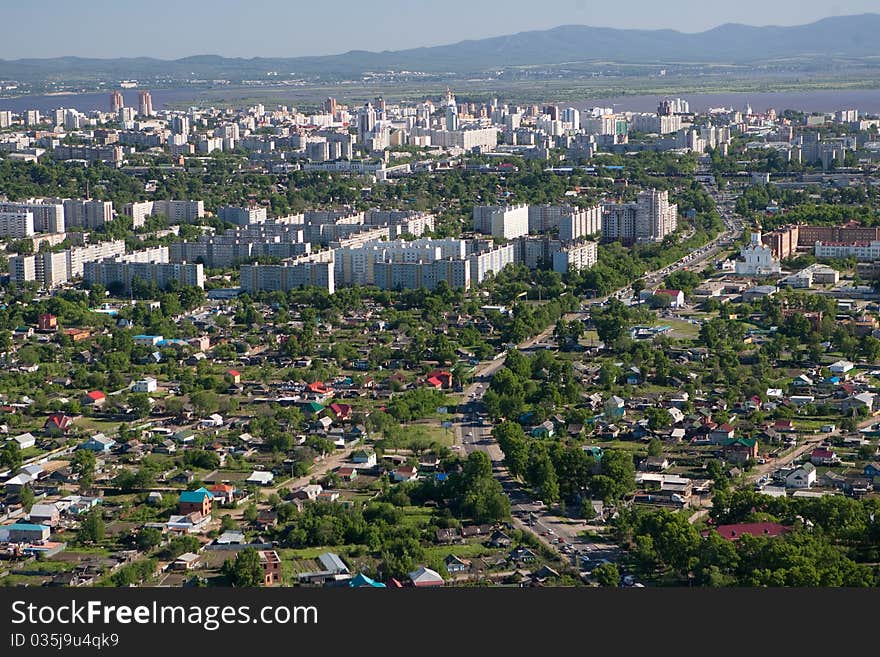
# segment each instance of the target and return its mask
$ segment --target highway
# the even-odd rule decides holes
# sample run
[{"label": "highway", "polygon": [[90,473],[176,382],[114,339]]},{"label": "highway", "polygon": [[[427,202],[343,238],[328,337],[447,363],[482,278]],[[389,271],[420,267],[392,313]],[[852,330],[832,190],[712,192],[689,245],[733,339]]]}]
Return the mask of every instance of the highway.
[{"label": "highway", "polygon": [[[577,564],[585,556],[594,564],[604,559],[615,561],[620,549],[612,543],[587,540],[579,535],[586,530],[599,528],[590,526],[585,522],[553,515],[542,501],[535,500],[525,488],[512,478],[503,463],[503,453],[491,434],[492,427],[485,415],[482,399],[494,375],[504,364],[507,355],[501,354],[493,360],[481,363],[474,370],[473,382],[464,388],[463,412],[456,416],[453,427],[454,448],[463,451],[465,456],[477,450],[486,452],[493,464],[493,472],[510,499],[514,526],[533,533],[546,545]],[[735,243],[743,231],[742,221],[734,213],[735,194],[720,192],[714,184],[704,183],[704,189],[713,199],[724,224],[724,231],[707,244],[672,264],[657,271],[646,273],[643,278],[647,288],[653,287],[672,272],[685,268],[702,268],[723,248]],[[552,326],[516,346],[521,350],[530,348],[547,340],[556,328]],[[599,299],[591,300],[592,304],[603,303],[612,297],[624,298],[631,287],[625,287]],[[567,322],[589,316],[588,309],[566,315]],[[704,165],[697,173],[704,175],[709,171]]]}]

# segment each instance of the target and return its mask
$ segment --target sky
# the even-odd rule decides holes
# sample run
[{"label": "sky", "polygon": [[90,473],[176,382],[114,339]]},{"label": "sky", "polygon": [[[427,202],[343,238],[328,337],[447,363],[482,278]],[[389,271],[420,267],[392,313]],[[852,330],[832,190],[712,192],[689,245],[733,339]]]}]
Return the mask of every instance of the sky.
[{"label": "sky", "polygon": [[108,58],[131,56],[148,56],[169,59],[199,54],[215,54],[231,57],[289,57],[343,53],[352,50],[393,50],[442,44],[570,24],[639,29],[674,29],[685,32],[698,32],[729,22],[757,25],[792,25],[808,23],[828,16],[880,12],[879,0],[741,0],[717,2],[702,0],[555,0],[545,3],[529,0],[217,0],[206,3],[185,1],[152,3],[132,0],[0,0],[5,28],[0,43],[0,59],[72,56]]}]

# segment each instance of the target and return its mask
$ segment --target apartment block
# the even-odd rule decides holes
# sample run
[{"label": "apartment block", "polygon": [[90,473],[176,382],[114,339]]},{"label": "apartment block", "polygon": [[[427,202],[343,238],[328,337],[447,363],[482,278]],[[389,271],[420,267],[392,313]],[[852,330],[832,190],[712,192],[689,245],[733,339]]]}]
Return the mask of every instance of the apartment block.
[{"label": "apartment block", "polygon": [[204,266],[200,263],[136,262],[127,262],[120,259],[112,259],[86,263],[84,269],[84,282],[88,284],[100,283],[106,286],[121,285],[126,292],[131,291],[132,282],[136,279],[154,283],[161,289],[166,289],[172,281],[177,281],[180,285],[204,288]]},{"label": "apartment block", "polygon": [[262,291],[287,291],[303,287],[320,287],[332,295],[335,291],[334,262],[332,258],[326,261],[310,259],[299,259],[278,265],[263,265],[259,264],[243,265],[240,270],[241,287],[245,292],[250,293]]},{"label": "apartment block", "polygon": [[597,262],[597,244],[594,242],[587,241],[585,242],[568,244],[564,246],[558,251],[554,253],[552,258],[553,266],[553,270],[561,274],[565,274],[571,269],[578,271],[591,268]]},{"label": "apartment block", "polygon": [[231,223],[240,226],[262,223],[267,222],[267,208],[225,206],[218,209],[217,214],[222,221]]},{"label": "apartment block", "polygon": [[610,204],[605,206],[602,219],[602,236],[605,241],[620,241],[626,244],[659,242],[677,229],[677,205],[668,203],[668,191],[645,190],[638,193],[636,203]]},{"label": "apartment block", "polygon": [[5,212],[0,211],[0,237],[18,239],[30,237],[34,236],[34,224],[33,213],[29,211]]},{"label": "apartment block", "polygon": [[35,232],[58,233],[65,232],[65,221],[64,208],[61,203],[51,203],[35,200],[24,202],[0,202],[0,212],[25,213],[30,212],[33,217],[33,227]]}]

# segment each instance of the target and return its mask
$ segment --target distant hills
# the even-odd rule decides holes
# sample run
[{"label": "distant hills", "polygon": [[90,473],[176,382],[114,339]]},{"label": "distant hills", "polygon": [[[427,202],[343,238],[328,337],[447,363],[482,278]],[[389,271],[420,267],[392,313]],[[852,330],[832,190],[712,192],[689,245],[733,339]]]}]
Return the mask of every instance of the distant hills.
[{"label": "distant hills", "polygon": [[806,58],[853,58],[880,57],[880,13],[827,18],[807,25],[786,27],[727,24],[699,33],[684,33],[672,30],[626,30],[573,25],[432,47],[380,52],[353,51],[333,56],[286,58],[226,58],[214,55],[193,56],[174,60],[146,58],[92,59],[72,57],[45,59],[0,60],[0,77],[21,80],[87,78],[143,78],[160,76],[178,79],[232,79],[265,78],[267,72],[275,71],[281,76],[350,76],[372,71],[402,70],[458,74],[473,73],[532,65],[557,65],[596,62],[612,62],[625,64],[668,63],[718,63],[745,64],[769,59]]}]

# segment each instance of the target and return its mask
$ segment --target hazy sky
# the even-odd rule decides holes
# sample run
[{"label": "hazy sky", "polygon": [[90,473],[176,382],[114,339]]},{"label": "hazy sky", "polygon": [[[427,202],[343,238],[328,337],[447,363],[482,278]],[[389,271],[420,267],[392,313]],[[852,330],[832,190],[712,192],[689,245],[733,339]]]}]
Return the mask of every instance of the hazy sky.
[{"label": "hazy sky", "polygon": [[217,54],[236,57],[321,55],[339,53],[354,49],[389,50],[440,44],[571,24],[642,29],[666,28],[695,33],[730,21],[755,25],[790,25],[807,23],[828,16],[880,11],[878,0],[730,0],[721,3],[702,0],[553,0],[546,2],[523,0],[216,0],[212,2],[149,2],[129,0],[0,0],[4,28],[0,46],[0,59],[72,55],[88,57],[154,56],[167,59],[196,54]]}]

